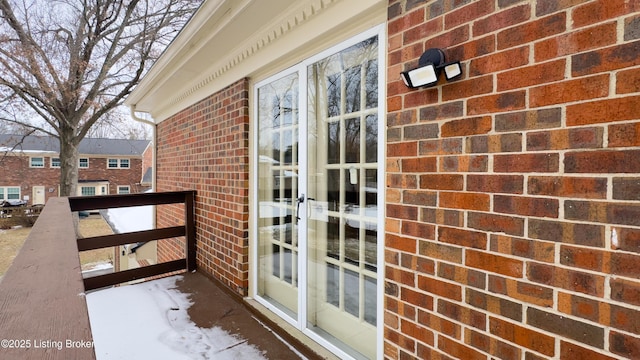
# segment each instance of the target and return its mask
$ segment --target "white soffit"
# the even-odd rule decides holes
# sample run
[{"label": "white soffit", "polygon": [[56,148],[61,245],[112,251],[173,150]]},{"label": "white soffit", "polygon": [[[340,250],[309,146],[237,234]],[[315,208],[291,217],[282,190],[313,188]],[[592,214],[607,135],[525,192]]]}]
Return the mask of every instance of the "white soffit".
[{"label": "white soffit", "polygon": [[125,101],[126,105],[133,106],[136,111],[150,113],[157,123],[175,114],[202,99],[245,77],[267,76],[272,72],[297,63],[313,53],[386,20],[387,0],[207,0]]}]

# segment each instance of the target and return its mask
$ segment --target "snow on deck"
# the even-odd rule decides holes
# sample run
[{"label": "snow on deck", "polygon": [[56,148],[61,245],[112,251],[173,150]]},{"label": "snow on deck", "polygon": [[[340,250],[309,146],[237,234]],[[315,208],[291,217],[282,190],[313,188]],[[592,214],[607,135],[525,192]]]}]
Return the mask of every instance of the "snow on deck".
[{"label": "snow on deck", "polygon": [[180,360],[185,359],[215,359],[219,360],[244,359],[266,359],[256,347],[247,344],[246,340],[231,334],[217,327],[209,328],[199,328],[189,318],[187,310],[191,305],[187,295],[177,290],[175,285],[180,275],[138,284],[118,287],[90,293],[86,296],[97,360],[134,359]]}]

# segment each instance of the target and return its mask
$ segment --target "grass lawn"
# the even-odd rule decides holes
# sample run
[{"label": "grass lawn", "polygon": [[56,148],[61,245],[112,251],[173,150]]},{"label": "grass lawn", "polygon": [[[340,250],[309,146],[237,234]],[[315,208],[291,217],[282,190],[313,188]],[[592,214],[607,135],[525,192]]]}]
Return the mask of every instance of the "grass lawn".
[{"label": "grass lawn", "polygon": [[[0,276],[3,276],[11,264],[13,260],[22,246],[32,228],[18,228],[20,229],[0,230]],[[88,237],[112,234],[112,230],[104,219],[99,215],[90,215],[92,216],[80,220],[79,229],[82,237]],[[105,248],[80,253],[80,259],[83,270],[88,268],[97,263],[112,262],[114,255],[114,248]]]}]

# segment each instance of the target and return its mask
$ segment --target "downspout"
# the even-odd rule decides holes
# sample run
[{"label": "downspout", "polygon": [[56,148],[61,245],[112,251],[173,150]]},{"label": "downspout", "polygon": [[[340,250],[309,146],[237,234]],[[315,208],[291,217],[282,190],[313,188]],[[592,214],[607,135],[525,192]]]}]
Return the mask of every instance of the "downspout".
[{"label": "downspout", "polygon": [[[155,122],[151,121],[141,118],[136,115],[135,105],[129,105],[130,115],[132,119],[141,123],[147,124],[152,126],[152,134],[153,139],[152,154],[152,191],[156,192],[156,175],[157,161],[156,157],[157,135],[157,125]],[[154,205],[153,209],[152,220],[153,227],[156,228],[157,224],[156,221],[156,208]]]}]

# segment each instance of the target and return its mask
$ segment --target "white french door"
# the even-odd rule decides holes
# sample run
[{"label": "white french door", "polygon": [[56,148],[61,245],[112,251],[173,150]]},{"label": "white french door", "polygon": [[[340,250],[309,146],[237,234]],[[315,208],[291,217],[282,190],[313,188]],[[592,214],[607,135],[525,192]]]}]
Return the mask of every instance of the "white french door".
[{"label": "white french door", "polygon": [[384,131],[380,93],[381,53],[378,31],[371,32],[300,64],[286,72],[258,84],[255,91],[256,113],[256,193],[255,240],[255,298],[341,356],[357,358],[375,358],[379,352],[377,326],[380,320],[382,246],[382,188],[380,136]]}]

